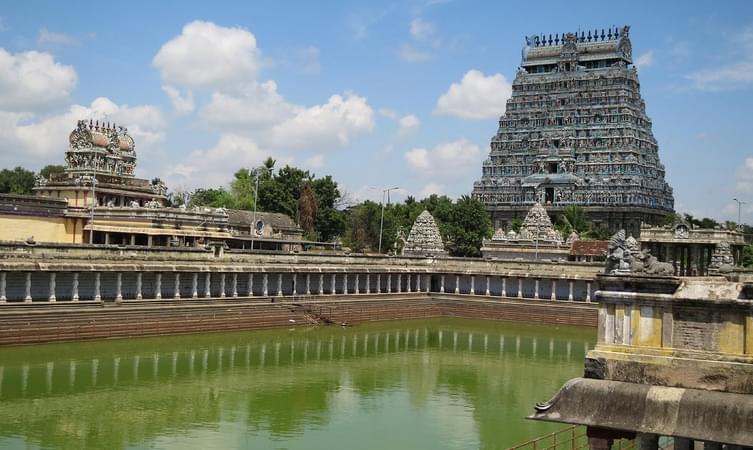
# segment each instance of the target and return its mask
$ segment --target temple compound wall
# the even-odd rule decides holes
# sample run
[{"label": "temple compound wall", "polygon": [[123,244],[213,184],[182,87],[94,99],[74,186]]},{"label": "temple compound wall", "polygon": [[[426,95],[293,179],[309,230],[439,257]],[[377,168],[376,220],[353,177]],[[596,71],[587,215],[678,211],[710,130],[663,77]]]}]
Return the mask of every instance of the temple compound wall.
[{"label": "temple compound wall", "polygon": [[593,279],[602,266],[584,263],[529,262],[440,257],[399,257],[303,253],[273,254],[226,251],[221,257],[212,251],[189,248],[164,249],[67,246],[0,244],[0,344],[241,329],[303,324],[438,317],[458,317],[586,326],[596,326],[596,306],[591,302],[597,287]]},{"label": "temple compound wall", "polygon": [[637,70],[632,64],[632,50],[628,26],[624,28],[544,36],[528,36],[522,52],[522,61],[496,135],[492,138],[489,156],[483,163],[481,179],[474,183],[472,196],[486,204],[495,228],[507,228],[513,219],[522,219],[533,203],[540,202],[556,217],[567,206],[576,205],[584,208],[590,221],[614,231],[623,228],[638,238],[641,223],[656,224],[674,208],[672,189],[665,181],[665,169],[659,159],[658,146],[641,96]]}]

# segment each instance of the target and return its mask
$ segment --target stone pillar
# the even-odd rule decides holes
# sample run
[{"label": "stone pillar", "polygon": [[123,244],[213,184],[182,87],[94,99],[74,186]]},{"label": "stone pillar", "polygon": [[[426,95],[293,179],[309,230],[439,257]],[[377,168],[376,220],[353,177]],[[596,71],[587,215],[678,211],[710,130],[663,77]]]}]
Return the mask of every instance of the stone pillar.
[{"label": "stone pillar", "polygon": [[251,273],[248,273],[248,277],[247,296],[249,297],[253,297],[254,293],[253,288],[253,272],[249,272]]},{"label": "stone pillar", "polygon": [[392,293],[392,274],[390,273],[388,273],[387,280],[387,293]]},{"label": "stone pillar", "polygon": [[377,294],[381,294],[382,293],[381,282],[381,273],[378,273],[377,276],[376,286],[377,288]]},{"label": "stone pillar", "polygon": [[282,285],[282,273],[278,273],[277,286],[277,294],[275,294],[279,297],[283,296]]},{"label": "stone pillar", "polygon": [[673,442],[673,450],[694,450],[694,441],[691,439],[674,437]]},{"label": "stone pillar", "polygon": [[471,282],[469,295],[475,295],[475,275],[471,275]]},{"label": "stone pillar", "polygon": [[194,299],[198,298],[198,273],[194,272],[192,275],[192,298],[195,298]]},{"label": "stone pillar", "polygon": [[[136,300],[142,300],[143,298],[142,288],[143,288],[143,272],[137,272],[136,277]],[[74,286],[76,286],[76,295],[77,297],[78,274],[74,274]]]},{"label": "stone pillar", "polygon": [[366,276],[365,284],[365,288],[366,294],[370,294],[371,293],[370,282],[370,273],[367,273]]},{"label": "stone pillar", "polygon": [[591,302],[591,282],[587,282],[587,289],[586,298],[586,302],[589,303]]},{"label": "stone pillar", "polygon": [[406,292],[411,293],[412,291],[411,280],[412,282],[412,274],[408,273],[406,276]]},{"label": "stone pillar", "polygon": [[554,279],[552,280],[551,295],[551,299],[552,301],[556,301],[557,300],[556,291],[556,280]]},{"label": "stone pillar", "polygon": [[161,285],[162,283],[162,273],[158,272],[155,275],[155,298],[158,300],[162,299]]},{"label": "stone pillar", "polygon": [[174,299],[179,299],[181,298],[180,289],[180,274],[181,273],[177,272],[174,275]]},{"label": "stone pillar", "polygon": [[613,440],[611,439],[595,437],[589,437],[588,440],[589,450],[611,450],[613,444]]},{"label": "stone pillar", "polygon": [[574,299],[573,293],[574,289],[574,281],[570,279],[569,284],[568,301],[573,301]]},{"label": "stone pillar", "polygon": [[7,300],[7,296],[6,292],[7,288],[7,276],[6,272],[0,272],[0,303],[5,303]]},{"label": "stone pillar", "polygon": [[442,274],[440,280],[440,293],[444,293],[445,291],[445,276],[446,275]]},{"label": "stone pillar", "polygon": [[402,274],[400,273],[398,273],[397,286],[397,293],[401,293],[402,291]]},{"label": "stone pillar", "polygon": [[318,284],[318,293],[319,295],[323,295],[324,293],[324,274],[322,273],[320,273],[318,279],[319,277]]},{"label": "stone pillar", "polygon": [[487,275],[485,278],[485,294],[486,296],[490,296],[490,277]]},{"label": "stone pillar", "polygon": [[130,244],[131,246],[135,246],[136,244],[136,236],[135,234],[131,234],[130,237]]},{"label": "stone pillar", "polygon": [[332,273],[331,276],[331,284],[330,293],[331,295],[335,295],[337,293],[336,288],[336,273]]},{"label": "stone pillar", "polygon": [[232,296],[237,299],[238,295],[237,284],[238,278],[237,273],[233,273],[232,276]]},{"label": "stone pillar", "polygon": [[56,302],[56,272],[50,272],[49,275],[49,294],[48,301],[52,302]]},{"label": "stone pillar", "polygon": [[348,273],[346,272],[343,277],[343,292],[344,294],[348,294]]},{"label": "stone pillar", "polygon": [[310,286],[310,273],[307,273],[306,276],[306,292],[305,290],[306,295],[311,295]]},{"label": "stone pillar", "polygon": [[506,291],[506,277],[502,277],[502,284],[501,295],[502,297],[506,297],[507,296]]},{"label": "stone pillar", "polygon": [[535,280],[534,295],[535,300],[540,298],[539,294],[540,282],[540,281],[537,277]]},{"label": "stone pillar", "polygon": [[268,274],[266,273],[264,273],[263,278],[263,283],[262,281],[263,287],[263,296],[268,296]]},{"label": "stone pillar", "polygon": [[147,247],[153,247],[153,237],[152,235],[148,235],[147,238]]},{"label": "stone pillar", "polygon": [[123,300],[122,289],[122,279],[123,275],[121,271],[116,274],[116,293],[115,302],[119,302]]},{"label": "stone pillar", "polygon": [[106,245],[110,245],[110,233],[105,232],[105,236],[104,243]]},{"label": "stone pillar", "polygon": [[297,295],[297,273],[293,273],[292,276],[292,295],[295,296]]},{"label": "stone pillar", "polygon": [[27,302],[32,302],[31,289],[31,281],[32,273],[28,271],[25,275],[25,292],[24,301]]},{"label": "stone pillar", "polygon": [[226,296],[226,275],[223,271],[220,274],[220,298],[225,298]]},{"label": "stone pillar", "polygon": [[102,300],[101,295],[101,273],[96,271],[95,275],[94,296],[94,300],[96,301],[100,301]]},{"label": "stone pillar", "polygon": [[359,294],[360,293],[359,278],[359,273],[356,273],[355,276],[355,294]]},{"label": "stone pillar", "polygon": [[638,433],[635,440],[637,450],[658,450],[659,435]]},{"label": "stone pillar", "polygon": [[460,294],[460,277],[461,276],[457,275],[455,277],[455,286],[454,293],[456,294]]},{"label": "stone pillar", "polygon": [[207,298],[211,298],[211,272],[207,272],[205,276],[205,297]]},{"label": "stone pillar", "polygon": [[421,292],[421,281],[422,275],[420,274],[416,274],[416,292]]},{"label": "stone pillar", "polygon": [[518,280],[518,289],[517,296],[518,298],[522,298],[523,297],[522,292],[522,278],[519,277]]}]

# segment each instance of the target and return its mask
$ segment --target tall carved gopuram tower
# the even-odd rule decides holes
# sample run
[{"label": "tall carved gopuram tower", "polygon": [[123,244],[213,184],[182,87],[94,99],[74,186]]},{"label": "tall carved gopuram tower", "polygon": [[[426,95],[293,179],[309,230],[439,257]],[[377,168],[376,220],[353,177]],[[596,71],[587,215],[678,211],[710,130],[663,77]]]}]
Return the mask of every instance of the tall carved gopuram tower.
[{"label": "tall carved gopuram tower", "polygon": [[500,118],[497,134],[492,138],[489,157],[483,162],[481,179],[475,182],[472,195],[486,204],[496,228],[505,228],[513,218],[522,218],[535,202],[539,202],[555,217],[569,204],[584,207],[590,221],[613,230],[623,228],[638,237],[641,222],[655,224],[674,209],[672,189],[665,181],[665,170],[659,159],[657,142],[652,133],[651,121],[646,114],[636,68],[632,66],[632,52],[628,26],[619,29],[526,37],[526,44],[522,51],[522,62],[513,84],[512,96],[507,102],[505,114]]}]

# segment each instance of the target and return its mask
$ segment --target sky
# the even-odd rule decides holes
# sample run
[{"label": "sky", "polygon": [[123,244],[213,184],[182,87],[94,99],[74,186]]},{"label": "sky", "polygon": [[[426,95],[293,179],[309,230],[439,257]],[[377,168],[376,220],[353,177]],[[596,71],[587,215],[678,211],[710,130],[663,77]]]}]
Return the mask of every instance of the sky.
[{"label": "sky", "polygon": [[305,168],[318,176],[332,175],[351,200],[380,199],[384,188],[400,187],[392,196],[393,200],[443,193],[454,198],[470,193],[510,93],[526,35],[631,25],[634,61],[638,67],[642,93],[674,195],[676,211],[723,220],[737,220],[738,207],[733,198],[743,199],[742,221],[753,224],[753,140],[750,132],[753,107],[753,1],[534,2],[435,0],[389,2],[233,1],[207,2],[4,2],[0,9],[0,167],[24,166],[35,171],[48,164],[62,164],[68,136],[79,119],[104,120],[126,126],[136,142],[139,178],[161,177],[173,191],[227,185],[238,168],[256,166],[269,156],[284,164]]}]

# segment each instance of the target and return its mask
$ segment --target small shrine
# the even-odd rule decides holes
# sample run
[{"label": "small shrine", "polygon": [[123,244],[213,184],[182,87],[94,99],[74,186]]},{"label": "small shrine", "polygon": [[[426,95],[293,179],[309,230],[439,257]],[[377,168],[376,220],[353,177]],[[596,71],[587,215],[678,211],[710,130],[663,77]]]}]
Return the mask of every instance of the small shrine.
[{"label": "small shrine", "polygon": [[413,225],[403,248],[402,254],[406,256],[441,256],[447,254],[440,232],[432,215],[425,209],[417,218]]}]

